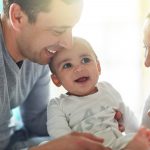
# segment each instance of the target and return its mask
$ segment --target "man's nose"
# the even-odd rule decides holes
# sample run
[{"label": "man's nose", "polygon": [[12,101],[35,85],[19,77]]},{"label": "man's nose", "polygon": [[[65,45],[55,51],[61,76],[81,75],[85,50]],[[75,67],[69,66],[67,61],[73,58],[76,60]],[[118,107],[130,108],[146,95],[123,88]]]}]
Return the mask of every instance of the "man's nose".
[{"label": "man's nose", "polygon": [[71,49],[73,44],[72,35],[72,31],[68,31],[62,35],[59,43],[60,46],[66,49]]}]

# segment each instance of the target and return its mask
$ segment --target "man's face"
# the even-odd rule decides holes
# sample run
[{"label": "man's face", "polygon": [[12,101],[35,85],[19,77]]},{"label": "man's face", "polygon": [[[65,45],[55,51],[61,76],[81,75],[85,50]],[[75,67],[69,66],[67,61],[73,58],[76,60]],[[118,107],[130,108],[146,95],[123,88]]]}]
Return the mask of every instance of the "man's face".
[{"label": "man's face", "polygon": [[42,12],[38,14],[37,19],[35,23],[31,24],[30,24],[26,18],[22,27],[22,30],[17,37],[17,48],[23,59],[28,59],[34,62],[41,64],[49,64],[51,57],[56,53],[54,52],[58,51],[63,48],[63,47],[67,49],[71,47],[72,45],[72,30],[73,26],[77,23],[80,17],[82,9],[82,1],[80,2],[76,2],[72,4],[68,5],[66,4],[61,0],[53,0],[50,7],[50,11],[47,13]]}]

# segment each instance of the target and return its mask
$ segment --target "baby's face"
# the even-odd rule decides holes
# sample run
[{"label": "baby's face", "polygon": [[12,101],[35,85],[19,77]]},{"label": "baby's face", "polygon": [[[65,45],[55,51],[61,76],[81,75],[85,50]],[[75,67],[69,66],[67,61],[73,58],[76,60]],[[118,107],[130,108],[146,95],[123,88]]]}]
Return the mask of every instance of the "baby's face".
[{"label": "baby's face", "polygon": [[146,19],[145,24],[144,22],[144,27],[143,40],[145,47],[146,51],[145,49],[145,65],[146,67],[150,67],[150,19]]},{"label": "baby's face", "polygon": [[76,41],[74,44],[72,49],[66,50],[62,50],[55,54],[53,61],[53,65],[55,69],[56,75],[59,80],[65,89],[70,93],[74,95],[78,95],[81,96],[86,95],[92,93],[95,88],[96,83],[97,83],[100,72],[100,67],[98,62],[96,59],[95,55],[91,49],[84,43],[82,42]]}]

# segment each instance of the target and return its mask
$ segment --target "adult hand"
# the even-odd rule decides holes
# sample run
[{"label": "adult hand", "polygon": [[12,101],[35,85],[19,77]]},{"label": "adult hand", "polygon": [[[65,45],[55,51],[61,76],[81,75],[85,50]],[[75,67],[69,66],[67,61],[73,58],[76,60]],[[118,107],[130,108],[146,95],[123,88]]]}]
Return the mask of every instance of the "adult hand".
[{"label": "adult hand", "polygon": [[150,130],[145,128],[140,128],[133,138],[123,150],[150,150]]},{"label": "adult hand", "polygon": [[125,128],[123,124],[122,125],[123,116],[121,112],[117,110],[116,111],[115,109],[116,113],[114,117],[114,120],[115,118],[118,122],[118,129],[122,132],[126,131],[125,130]]},{"label": "adult hand", "polygon": [[103,143],[103,139],[101,138],[99,138],[89,133],[81,133],[77,132],[73,132],[69,134],[61,137],[57,139],[50,141],[42,145],[35,147],[34,147],[29,150],[112,150],[109,148],[104,147],[102,143]]}]

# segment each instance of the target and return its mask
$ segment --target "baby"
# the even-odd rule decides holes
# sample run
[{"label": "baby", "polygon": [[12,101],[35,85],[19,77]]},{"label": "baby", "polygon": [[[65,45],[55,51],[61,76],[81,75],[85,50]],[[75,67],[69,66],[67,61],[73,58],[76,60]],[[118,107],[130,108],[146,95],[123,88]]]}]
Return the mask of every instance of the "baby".
[{"label": "baby", "polygon": [[[73,41],[73,45],[72,49],[64,49],[56,53],[52,59],[50,64],[50,68],[52,73],[51,78],[55,85],[59,87],[61,85],[67,90],[67,94],[61,94],[60,97],[51,100],[48,106],[48,112],[47,114],[48,118],[47,125],[48,131],[51,136],[55,138],[62,136],[69,133],[73,131],[85,132],[89,132],[97,136],[104,138],[104,145],[113,149],[114,150],[118,150],[125,149],[129,146],[134,145],[133,142],[129,142],[133,138],[133,134],[130,132],[136,132],[138,128],[137,121],[134,115],[124,103],[120,95],[109,83],[105,82],[98,82],[99,76],[101,73],[101,69],[100,64],[96,55],[91,46],[87,41],[83,39],[78,37],[74,37]],[[125,132],[129,134],[123,135],[118,129],[118,122],[114,118],[117,109],[123,114],[123,118],[122,122],[125,127]],[[141,132],[137,134],[133,140],[137,138],[140,134],[145,136],[145,132],[138,131]]]}]

